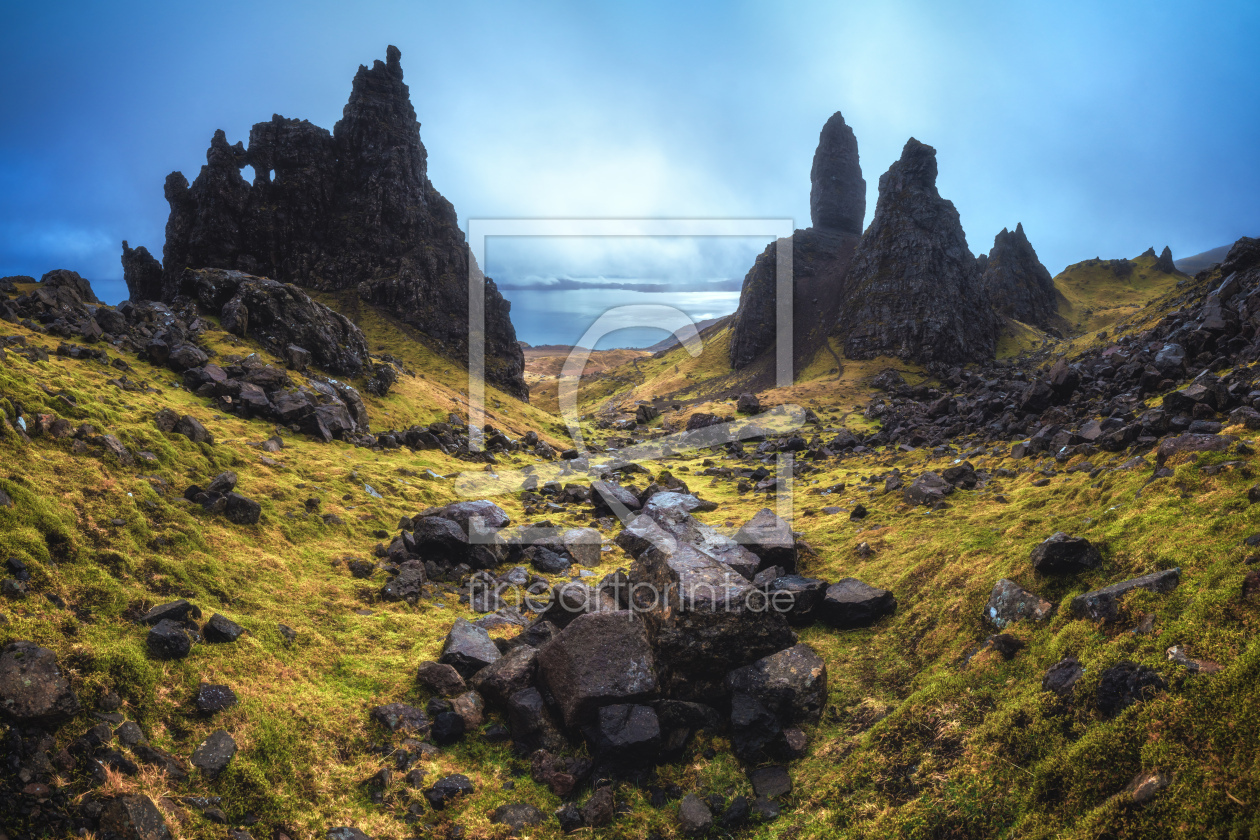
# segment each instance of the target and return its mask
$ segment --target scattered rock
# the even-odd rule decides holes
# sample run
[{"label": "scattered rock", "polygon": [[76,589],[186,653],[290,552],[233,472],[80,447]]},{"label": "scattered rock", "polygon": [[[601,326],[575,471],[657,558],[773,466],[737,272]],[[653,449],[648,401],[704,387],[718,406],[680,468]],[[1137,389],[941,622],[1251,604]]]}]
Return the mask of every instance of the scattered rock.
[{"label": "scattered rock", "polygon": [[216,778],[227,768],[236,752],[236,743],[230,734],[223,730],[218,730],[212,734],[196,748],[190,759],[191,763],[210,779]]},{"label": "scattered rock", "polygon": [[501,658],[501,653],[489,636],[487,631],[462,618],[457,618],[450,631],[443,646],[439,662],[450,665],[465,679],[470,678],[482,668]]},{"label": "scattered rock", "polygon": [[219,712],[236,705],[238,701],[234,692],[227,685],[214,685],[202,683],[199,687],[194,699],[194,706],[199,713],[207,715]]},{"label": "scattered rock", "polygon": [[1158,693],[1167,689],[1167,685],[1161,676],[1152,669],[1127,661],[1123,661],[1102,672],[1096,696],[1096,704],[1099,712],[1108,717],[1114,716],[1132,704],[1149,699]]},{"label": "scattered rock", "polygon": [[1080,662],[1074,657],[1069,656],[1049,668],[1043,678],[1042,685],[1043,690],[1052,692],[1061,698],[1066,698],[1072,695],[1075,685],[1084,673],[1084,669]]},{"label": "scattered rock", "polygon": [[1002,579],[995,585],[985,609],[985,617],[1000,629],[1015,621],[1022,620],[1043,621],[1050,617],[1054,610],[1054,604],[1026,591],[1010,580]]},{"label": "scattered rock", "polygon": [[125,840],[170,840],[171,835],[162,813],[148,796],[142,794],[118,796],[110,799],[100,813],[99,824],[102,833]]},{"label": "scattered rock", "polygon": [[1097,549],[1086,538],[1072,537],[1063,532],[1057,532],[1033,549],[1030,557],[1035,571],[1042,574],[1073,574],[1097,568],[1102,564],[1102,558]]},{"label": "scattered rock", "polygon": [[527,803],[508,803],[498,807],[492,812],[490,820],[492,824],[501,824],[506,825],[514,832],[518,832],[527,827],[539,825],[545,821],[546,815],[536,807]]},{"label": "scattered rock", "polygon": [[187,657],[191,652],[193,641],[193,634],[186,626],[169,619],[162,619],[148,632],[147,643],[150,652],[156,659],[181,659]]},{"label": "scattered rock", "polygon": [[20,640],[11,642],[0,651],[0,713],[10,721],[23,725],[57,726],[75,716],[81,708],[76,693],[61,672],[54,652],[30,642]]},{"label": "scattered rock", "polygon": [[455,799],[461,796],[470,795],[474,792],[474,786],[467,776],[460,774],[452,774],[442,778],[424,792],[424,796],[434,810],[442,810]]},{"label": "scattered rock", "polygon": [[699,797],[693,793],[686,796],[680,803],[678,813],[678,819],[679,829],[683,835],[692,837],[703,836],[713,827],[713,816],[707,804]]},{"label": "scattered rock", "polygon": [[1070,604],[1071,612],[1077,617],[1098,621],[1113,622],[1118,616],[1119,598],[1140,588],[1155,593],[1168,593],[1180,584],[1180,569],[1172,569],[1146,575],[1111,585],[1073,598]]},{"label": "scattered rock", "polygon": [[872,587],[854,578],[846,578],[828,587],[818,611],[820,620],[839,629],[848,629],[869,626],[885,616],[895,613],[897,603],[895,597],[888,591]]},{"label": "scattered rock", "polygon": [[458,671],[450,664],[429,661],[421,664],[417,672],[417,681],[420,685],[437,694],[446,697],[453,697],[462,693],[467,690],[466,683]]}]

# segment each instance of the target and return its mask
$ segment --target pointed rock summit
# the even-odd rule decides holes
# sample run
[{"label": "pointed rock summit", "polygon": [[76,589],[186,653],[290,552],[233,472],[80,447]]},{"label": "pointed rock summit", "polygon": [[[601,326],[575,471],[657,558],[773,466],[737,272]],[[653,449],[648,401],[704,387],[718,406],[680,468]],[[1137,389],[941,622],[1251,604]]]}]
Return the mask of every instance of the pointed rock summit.
[{"label": "pointed rock summit", "polygon": [[[509,314],[510,305],[472,260],[453,207],[433,186],[427,177],[427,155],[403,75],[400,50],[390,45],[385,60],[357,69],[349,101],[332,133],[307,121],[276,116],[251,128],[248,145],[229,144],[223,131],[215,131],[204,167],[191,185],[180,171],[167,176],[165,191],[170,206],[160,289],[154,290],[151,257],[141,248],[124,250],[125,273],[132,298],[171,300],[178,293],[185,268],[232,269],[328,292],[351,291],[428,335],[453,357],[468,352],[470,271],[484,282],[486,379],[520,398],[529,397],[523,378],[524,361]],[[255,171],[252,185],[240,175],[247,164]]]},{"label": "pointed rock summit", "polygon": [[936,186],[937,166],[935,149],[912,138],[905,145],[901,158],[880,178],[878,203],[871,223],[862,237],[847,276],[845,298],[836,326],[849,358],[864,359],[885,355],[923,363],[960,363],[994,358],[999,321],[981,290],[976,258],[970,253],[955,205],[940,196]]},{"label": "pointed rock summit", "polygon": [[992,252],[978,259],[977,265],[981,272],[981,288],[994,309],[1001,314],[1044,329],[1054,327],[1057,320],[1057,293],[1050,273],[1039,260],[1020,223],[1013,232],[1004,228],[995,238]]},{"label": "pointed rock summit", "polygon": [[1165,247],[1154,265],[1156,270],[1169,274],[1178,273],[1171,252],[1170,247],[1166,246]]},{"label": "pointed rock summit", "polygon": [[810,202],[812,227],[860,235],[862,231],[866,206],[866,183],[862,176],[856,138],[853,131],[845,122],[841,113],[837,112],[824,124],[812,164]]},{"label": "pointed rock summit", "polygon": [[810,197],[812,226],[769,245],[745,277],[738,310],[733,317],[730,362],[738,370],[750,366],[774,347],[777,333],[777,271],[778,249],[792,243],[793,321],[793,364],[799,369],[824,341],[838,311],[845,287],[845,277],[861,234],[865,211],[865,182],[861,174],[856,136],[838,111],[824,124],[812,164]]}]

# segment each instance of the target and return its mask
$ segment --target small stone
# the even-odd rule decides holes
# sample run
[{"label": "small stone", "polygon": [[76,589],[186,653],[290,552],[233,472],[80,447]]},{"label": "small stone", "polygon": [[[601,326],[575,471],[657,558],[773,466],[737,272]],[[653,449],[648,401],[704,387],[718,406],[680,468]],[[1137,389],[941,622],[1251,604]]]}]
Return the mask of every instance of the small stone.
[{"label": "small stone", "polygon": [[792,789],[791,779],[786,768],[781,766],[771,766],[754,769],[749,775],[755,794],[759,797],[764,797],[775,799],[789,794]]},{"label": "small stone", "polygon": [[216,612],[210,619],[203,628],[203,633],[207,642],[216,643],[230,643],[236,641],[244,631],[241,626],[221,615]]},{"label": "small stone", "polygon": [[680,803],[678,814],[679,830],[686,836],[700,836],[706,833],[712,828],[713,822],[712,813],[707,804],[695,794],[687,794]]},{"label": "small stone", "polygon": [[208,777],[213,779],[223,772],[230,763],[236,751],[236,743],[229,733],[223,730],[217,730],[198,746],[191,757],[191,763],[200,770]]},{"label": "small stone", "polygon": [[1072,574],[1097,568],[1102,562],[1101,554],[1086,538],[1072,537],[1063,532],[1057,532],[1033,549],[1030,557],[1035,571],[1042,574]]},{"label": "small stone", "polygon": [[1140,772],[1126,787],[1124,793],[1128,794],[1134,804],[1140,805],[1150,801],[1160,792],[1171,785],[1172,781],[1171,777],[1158,769]]},{"label": "small stone", "polygon": [[444,697],[453,697],[462,693],[467,690],[465,680],[452,665],[430,661],[420,664],[417,673],[417,682],[423,687]]},{"label": "small stone", "polygon": [[186,657],[190,654],[193,640],[191,632],[183,625],[169,619],[162,619],[149,632],[147,638],[147,645],[152,655],[159,659],[181,659]]},{"label": "small stone", "polygon": [[237,704],[237,698],[233,691],[226,685],[214,685],[201,683],[194,700],[194,705],[199,713],[209,715],[225,710]]},{"label": "small stone", "polygon": [[532,804],[524,803],[507,803],[496,808],[491,815],[490,823],[507,825],[514,832],[518,832],[527,827],[541,824],[545,819],[545,814]]},{"label": "small stone", "polygon": [[424,796],[434,810],[442,810],[453,800],[461,796],[470,795],[474,792],[474,786],[467,776],[460,774],[452,774],[443,778],[428,789],[424,791]]}]

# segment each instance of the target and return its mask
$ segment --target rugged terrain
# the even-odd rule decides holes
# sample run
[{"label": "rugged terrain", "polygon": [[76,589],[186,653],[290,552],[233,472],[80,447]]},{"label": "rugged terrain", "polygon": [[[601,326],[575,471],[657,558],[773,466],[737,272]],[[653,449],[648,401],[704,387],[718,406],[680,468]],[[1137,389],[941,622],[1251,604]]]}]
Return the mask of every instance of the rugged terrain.
[{"label": "rugged terrain", "polygon": [[[191,186],[168,180],[173,209],[164,262],[124,245],[131,301],[107,307],[73,270],[0,280],[0,837],[281,840],[431,837],[1200,838],[1259,838],[1260,632],[1260,240],[1244,239],[1194,277],[1177,272],[1170,252],[1079,263],[1050,279],[1021,229],[1003,232],[985,261],[970,254],[957,212],[936,190],[936,152],[913,139],[881,182],[879,207],[864,233],[856,141],[838,113],[824,127],[813,169],[812,226],[791,237],[801,293],[829,294],[794,350],[792,383],[774,387],[766,322],[777,242],[748,274],[740,313],[701,330],[702,346],[596,353],[579,393],[579,418],[557,416],[552,394],[566,348],[512,349],[487,392],[483,428],[470,428],[469,382],[453,338],[403,304],[459,275],[453,211],[432,192],[396,49],[359,72],[345,118],[332,133],[280,118],[254,127],[248,151],[216,135],[208,165]],[[247,159],[261,173],[252,187],[237,174]],[[391,224],[356,227],[388,206]]]}]

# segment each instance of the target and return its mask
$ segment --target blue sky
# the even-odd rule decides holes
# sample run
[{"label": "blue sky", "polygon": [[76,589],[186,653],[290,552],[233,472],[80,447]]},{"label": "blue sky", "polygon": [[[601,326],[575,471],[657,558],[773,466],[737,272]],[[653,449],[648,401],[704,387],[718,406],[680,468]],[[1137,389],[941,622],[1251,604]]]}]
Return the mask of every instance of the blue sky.
[{"label": "blue sky", "polygon": [[[1133,256],[1151,245],[1185,255],[1260,233],[1260,49],[1260,3],[626,3],[274,3],[8,2],[0,15],[0,274],[40,274],[56,266],[78,270],[115,299],[122,238],[160,252],[166,213],[161,181],[174,168],[194,177],[214,129],[223,127],[233,143],[274,112],[332,127],[345,103],[355,69],[398,45],[429,155],[431,180],[454,204],[461,217],[744,217],[808,219],[809,166],[820,128],[839,109],[857,134],[872,213],[878,179],[911,135],[938,148],[941,193],[957,204],[973,252],[987,251],[997,230],[1021,222],[1052,273],[1081,258]],[[506,287],[521,338],[534,343],[572,341],[598,309],[626,289],[526,290],[567,278],[604,286],[634,282],[684,285],[677,300],[698,317],[734,306],[735,290],[761,242],[693,243],[628,247],[490,245],[486,269]]]}]

